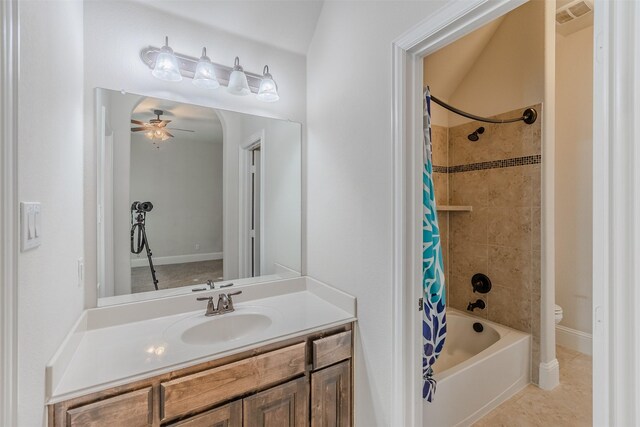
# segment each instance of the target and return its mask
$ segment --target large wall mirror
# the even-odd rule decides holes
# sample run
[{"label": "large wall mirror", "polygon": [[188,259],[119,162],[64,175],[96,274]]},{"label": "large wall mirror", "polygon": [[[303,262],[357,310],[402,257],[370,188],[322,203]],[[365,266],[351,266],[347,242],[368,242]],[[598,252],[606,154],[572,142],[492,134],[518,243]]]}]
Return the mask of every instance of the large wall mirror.
[{"label": "large wall mirror", "polygon": [[217,286],[239,285],[300,275],[301,268],[301,124],[104,89],[96,89],[96,121],[98,152],[98,292],[100,305],[209,289],[209,282]]}]

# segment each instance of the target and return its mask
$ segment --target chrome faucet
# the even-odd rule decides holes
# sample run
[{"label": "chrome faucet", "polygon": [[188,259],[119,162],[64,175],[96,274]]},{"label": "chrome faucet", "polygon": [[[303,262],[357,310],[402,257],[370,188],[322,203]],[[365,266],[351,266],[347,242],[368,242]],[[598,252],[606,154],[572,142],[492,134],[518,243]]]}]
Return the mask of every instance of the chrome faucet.
[{"label": "chrome faucet", "polygon": [[222,293],[219,295],[217,310],[221,313],[220,314],[234,311],[232,296],[238,295],[242,293],[242,291],[236,291],[228,294]]},{"label": "chrome faucet", "polygon": [[[206,285],[208,286],[209,290],[211,290],[215,289],[215,284],[212,280],[208,279]],[[204,291],[208,289],[206,288],[195,288],[191,290],[193,291],[191,292],[195,292]]]},{"label": "chrome faucet", "polygon": [[237,291],[229,294],[221,293],[218,297],[217,309],[213,301],[214,296],[206,297],[198,297],[197,300],[200,301],[208,301],[205,316],[214,316],[232,312],[236,309],[234,309],[232,297],[238,295],[242,293],[242,291]]}]

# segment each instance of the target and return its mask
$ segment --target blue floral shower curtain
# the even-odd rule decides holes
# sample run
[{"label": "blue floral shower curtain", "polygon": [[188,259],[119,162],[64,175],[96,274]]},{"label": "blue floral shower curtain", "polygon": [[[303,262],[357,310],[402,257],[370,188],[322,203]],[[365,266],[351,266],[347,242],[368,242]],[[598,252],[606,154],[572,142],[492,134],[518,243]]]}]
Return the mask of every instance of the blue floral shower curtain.
[{"label": "blue floral shower curtain", "polygon": [[424,132],[423,155],[423,258],[422,266],[423,272],[423,392],[423,398],[430,402],[432,401],[436,387],[436,382],[433,378],[432,366],[442,350],[446,335],[445,286],[442,252],[438,223],[436,205],[432,175],[432,148],[430,107],[431,99],[428,87],[424,94]]}]

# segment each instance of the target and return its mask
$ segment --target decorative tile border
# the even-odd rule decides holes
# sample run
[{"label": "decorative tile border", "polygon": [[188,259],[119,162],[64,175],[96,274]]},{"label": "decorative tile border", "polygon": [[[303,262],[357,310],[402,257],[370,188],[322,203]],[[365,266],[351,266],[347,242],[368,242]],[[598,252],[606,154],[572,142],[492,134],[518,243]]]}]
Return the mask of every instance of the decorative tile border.
[{"label": "decorative tile border", "polygon": [[468,164],[451,166],[433,166],[433,172],[446,173],[457,173],[482,170],[502,168],[528,165],[541,164],[541,155],[532,155],[530,156],[526,156],[508,159],[498,160]]},{"label": "decorative tile border", "polygon": [[450,169],[446,166],[441,166],[433,165],[432,168],[434,173],[448,173],[448,169]]}]

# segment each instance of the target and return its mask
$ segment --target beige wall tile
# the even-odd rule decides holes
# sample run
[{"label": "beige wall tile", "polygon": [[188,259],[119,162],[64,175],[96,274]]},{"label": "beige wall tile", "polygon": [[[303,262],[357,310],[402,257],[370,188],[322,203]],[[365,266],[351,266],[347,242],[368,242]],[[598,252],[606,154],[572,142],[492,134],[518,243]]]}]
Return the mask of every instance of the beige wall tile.
[{"label": "beige wall tile", "polygon": [[[521,122],[515,123],[493,125],[486,131],[484,137],[479,141],[485,141],[490,160],[499,160],[520,157],[527,154],[527,145],[526,141],[527,129],[527,125]],[[503,118],[512,117],[521,113],[519,110],[509,114],[501,115]]]},{"label": "beige wall tile", "polygon": [[530,174],[532,187],[531,202],[532,207],[541,207],[541,165],[539,164],[527,166],[529,174]]},{"label": "beige wall tile", "polygon": [[498,285],[494,285],[487,297],[487,303],[488,319],[527,333],[531,333],[531,301],[530,292],[526,290],[512,289]]},{"label": "beige wall tile", "polygon": [[532,271],[532,284],[531,288],[534,295],[540,296],[541,292],[541,252],[539,251],[533,250],[531,259]]},{"label": "beige wall tile", "polygon": [[532,265],[531,260],[532,254],[530,250],[525,249],[500,246],[488,246],[488,275],[494,284],[496,284],[513,289],[530,290],[532,282]]},{"label": "beige wall tile", "polygon": [[454,244],[450,247],[451,265],[451,274],[455,275],[466,280],[465,286],[471,288],[471,278],[474,274],[479,273],[487,274],[488,268],[488,245],[470,243],[456,240]]},{"label": "beige wall tile", "polygon": [[531,209],[527,207],[517,207],[513,208],[486,208],[487,222],[487,240],[490,245],[495,245],[511,247],[516,247],[524,249],[531,249],[531,232],[532,226]]},{"label": "beige wall tile", "polygon": [[495,207],[530,207],[532,202],[532,177],[528,170],[528,166],[520,166],[516,167],[512,167],[487,170],[486,172],[488,191],[488,205]]},{"label": "beige wall tile", "polygon": [[532,211],[531,227],[532,231],[532,249],[537,251],[541,250],[541,208],[533,208]]},{"label": "beige wall tile", "polygon": [[448,174],[435,172],[433,174],[434,188],[436,200],[436,205],[439,206],[448,205]]},{"label": "beige wall tile", "polygon": [[481,125],[476,122],[472,122],[453,127],[449,129],[449,165],[460,165],[489,160],[489,155],[481,144],[482,135],[480,141],[474,142],[468,140],[468,135],[475,130]]},{"label": "beige wall tile", "polygon": [[432,144],[433,148],[432,157],[433,164],[439,166],[448,166],[448,128],[441,126],[433,125],[431,135],[432,133]]},{"label": "beige wall tile", "polygon": [[466,244],[475,243],[486,244],[487,240],[488,213],[486,207],[485,208],[475,209],[471,212],[458,213],[450,216],[450,235],[452,244],[456,246],[459,242]]},{"label": "beige wall tile", "polygon": [[448,227],[449,216],[448,212],[438,212],[438,222],[440,234],[441,245],[443,256],[443,264],[445,272],[445,286],[448,284],[449,280],[450,254],[449,256],[449,242]]},{"label": "beige wall tile", "polygon": [[470,205],[475,209],[488,206],[488,197],[489,188],[487,180],[487,171],[475,171],[449,174],[449,183],[450,203],[453,205]]}]

